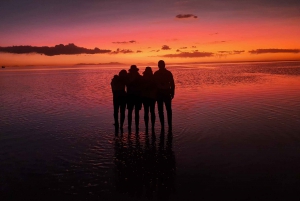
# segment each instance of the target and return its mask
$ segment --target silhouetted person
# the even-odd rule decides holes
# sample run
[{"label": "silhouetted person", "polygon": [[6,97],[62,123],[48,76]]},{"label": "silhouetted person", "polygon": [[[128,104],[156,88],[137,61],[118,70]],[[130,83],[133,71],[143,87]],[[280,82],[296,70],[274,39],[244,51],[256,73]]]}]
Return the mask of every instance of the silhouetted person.
[{"label": "silhouetted person", "polygon": [[142,96],[142,101],[144,109],[144,119],[145,123],[146,133],[148,132],[149,118],[149,110],[150,108],[151,119],[152,133],[154,132],[155,120],[155,111],[156,93],[157,91],[155,82],[154,81],[153,73],[151,67],[146,67],[144,72],[143,73],[143,80],[141,96]]},{"label": "silhouetted person", "polygon": [[[111,86],[113,95],[114,117],[114,123],[116,131],[117,132],[120,125],[121,132],[123,132],[123,126],[125,118],[126,100],[126,95],[125,86],[127,75],[127,71],[125,70],[121,70],[119,73],[119,75],[115,75],[112,80],[111,82]],[[118,115],[120,109],[120,123],[119,125]]]},{"label": "silhouetted person", "polygon": [[164,112],[163,105],[165,104],[167,115],[169,130],[170,132],[172,129],[172,109],[171,104],[172,100],[174,97],[175,89],[175,85],[172,73],[168,70],[167,70],[165,66],[165,62],[161,59],[158,63],[158,66],[159,70],[154,73],[154,78],[156,83],[157,89],[157,101],[159,117],[161,125],[161,129],[164,130]]},{"label": "silhouetted person", "polygon": [[132,117],[133,108],[135,111],[135,120],[136,132],[140,131],[139,130],[139,110],[140,110],[142,106],[141,95],[141,82],[142,77],[138,72],[139,70],[136,65],[131,65],[129,72],[127,76],[127,99],[128,119],[128,129],[131,133]]}]

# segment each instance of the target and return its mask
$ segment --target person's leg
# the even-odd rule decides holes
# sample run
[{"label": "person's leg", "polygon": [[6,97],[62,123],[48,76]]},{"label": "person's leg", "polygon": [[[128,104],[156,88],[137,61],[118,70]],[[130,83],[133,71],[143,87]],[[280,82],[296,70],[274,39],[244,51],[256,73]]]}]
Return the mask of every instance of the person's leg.
[{"label": "person's leg", "polygon": [[118,127],[119,125],[118,119],[119,105],[118,100],[115,98],[113,98],[114,113],[114,123],[115,127]]},{"label": "person's leg", "polygon": [[146,132],[148,131],[149,114],[149,104],[148,99],[145,98],[143,101],[144,113],[144,120],[145,124]]},{"label": "person's leg", "polygon": [[135,107],[135,118],[136,132],[140,131],[139,130],[139,108],[136,104]]},{"label": "person's leg", "polygon": [[164,115],[163,104],[163,100],[158,100],[157,102],[159,117],[161,125],[161,129],[164,129]]},{"label": "person's leg", "polygon": [[134,98],[132,96],[128,96],[127,99],[127,103],[128,115],[127,113],[128,117],[128,131],[131,132],[132,120],[132,114],[134,107]]},{"label": "person's leg", "polygon": [[123,127],[125,119],[125,115],[126,105],[126,101],[124,100],[120,106],[120,128],[122,133],[123,131]]},{"label": "person's leg", "polygon": [[172,102],[171,98],[166,98],[165,101],[165,105],[167,113],[168,123],[169,131],[172,131],[172,111],[171,100]]},{"label": "person's leg", "polygon": [[132,112],[133,110],[132,109],[128,109],[128,131],[131,132],[132,118]]},{"label": "person's leg", "polygon": [[142,106],[142,101],[140,96],[136,96],[135,99],[135,107],[134,105],[135,109],[135,118],[136,132],[140,131],[139,130],[139,111],[141,110]]},{"label": "person's leg", "polygon": [[156,118],[155,113],[155,103],[156,101],[152,99],[150,101],[150,109],[151,119],[152,131],[154,131],[155,121]]}]

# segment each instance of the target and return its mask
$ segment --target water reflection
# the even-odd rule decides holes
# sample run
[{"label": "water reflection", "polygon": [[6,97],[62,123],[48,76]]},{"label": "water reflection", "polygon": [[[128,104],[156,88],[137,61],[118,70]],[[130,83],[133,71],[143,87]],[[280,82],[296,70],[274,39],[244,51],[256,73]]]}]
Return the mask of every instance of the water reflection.
[{"label": "water reflection", "polygon": [[175,186],[176,164],[175,155],[172,148],[173,134],[171,133],[166,134],[162,132],[159,137],[158,142],[154,133],[150,136],[147,133],[142,140],[138,134],[133,136],[129,135],[125,137],[124,136],[116,137],[114,142],[115,154],[114,160],[115,166],[115,174],[116,190],[121,194],[140,199],[145,197],[150,199],[167,200],[175,191]]}]

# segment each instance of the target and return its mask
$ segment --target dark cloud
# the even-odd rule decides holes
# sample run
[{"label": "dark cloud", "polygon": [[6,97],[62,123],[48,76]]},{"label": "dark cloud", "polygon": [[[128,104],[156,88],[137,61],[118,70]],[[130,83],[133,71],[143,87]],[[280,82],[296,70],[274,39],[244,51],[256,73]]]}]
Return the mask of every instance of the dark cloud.
[{"label": "dark cloud", "polygon": [[47,56],[64,55],[88,54],[93,54],[108,53],[112,51],[110,50],[102,50],[98,48],[90,49],[79,47],[71,43],[67,45],[60,44],[53,47],[45,46],[40,47],[32,46],[18,46],[0,47],[0,52],[10,53],[17,54],[25,54],[32,53],[43,54]]},{"label": "dark cloud", "polygon": [[125,54],[130,53],[134,53],[134,51],[127,49],[120,49],[118,48],[117,50],[110,53],[111,54],[121,54],[121,53]]},{"label": "dark cloud", "polygon": [[249,53],[254,54],[258,54],[273,53],[300,53],[300,49],[255,49],[257,50],[253,50],[249,51]]},{"label": "dark cloud", "polygon": [[141,50],[137,50],[137,53],[142,53],[142,51]]},{"label": "dark cloud", "polygon": [[230,55],[235,54],[240,54],[246,51],[242,50],[234,50],[232,51],[218,51],[218,53],[225,54],[232,54]]},{"label": "dark cloud", "polygon": [[123,41],[119,42],[121,41],[113,42],[111,43],[118,44],[125,44],[136,43],[136,41],[134,40],[130,40],[132,41]]},{"label": "dark cloud", "polygon": [[181,47],[178,49],[187,49],[187,47]]},{"label": "dark cloud", "polygon": [[181,52],[180,49],[177,49],[176,52]]},{"label": "dark cloud", "polygon": [[196,48],[196,46],[192,46],[192,48]]},{"label": "dark cloud", "polygon": [[192,14],[180,14],[176,15],[176,18],[180,19],[191,18],[198,18],[198,17]]},{"label": "dark cloud", "polygon": [[79,63],[74,65],[126,65],[124,63],[116,62],[110,62],[108,63]]},{"label": "dark cloud", "polygon": [[240,54],[246,52],[243,50],[234,50],[232,51],[218,51],[217,55],[216,53],[215,55],[220,58],[223,57],[227,57],[229,55],[233,55]]},{"label": "dark cloud", "polygon": [[161,49],[164,50],[171,50],[171,48],[167,45],[163,45]]},{"label": "dark cloud", "polygon": [[240,54],[245,52],[245,50],[235,50],[234,49],[233,54]]},{"label": "dark cloud", "polygon": [[211,44],[216,44],[228,42],[224,40],[220,40],[222,41],[215,41],[208,43]]},{"label": "dark cloud", "polygon": [[174,38],[172,39],[168,39],[166,40],[167,42],[172,41],[178,41],[180,39]]},{"label": "dark cloud", "polygon": [[175,58],[173,57],[187,58],[202,57],[210,57],[214,56],[214,53],[210,52],[198,52],[194,51],[196,52],[181,52],[177,54],[170,54],[162,55],[162,57],[168,57]]}]

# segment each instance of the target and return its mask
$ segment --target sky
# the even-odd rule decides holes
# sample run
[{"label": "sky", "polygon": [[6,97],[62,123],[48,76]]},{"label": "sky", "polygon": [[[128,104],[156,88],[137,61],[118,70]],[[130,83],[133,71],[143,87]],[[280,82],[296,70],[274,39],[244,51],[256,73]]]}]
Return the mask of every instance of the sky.
[{"label": "sky", "polygon": [[64,65],[87,64],[103,64],[114,63],[147,65],[157,63],[158,60],[162,59],[169,63],[225,62],[242,61],[300,60],[300,0],[254,0],[250,1],[236,0],[138,0],[51,0],[47,1],[33,0],[7,0],[0,2],[0,65],[12,66],[33,65]]}]

